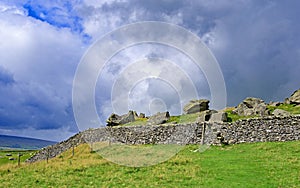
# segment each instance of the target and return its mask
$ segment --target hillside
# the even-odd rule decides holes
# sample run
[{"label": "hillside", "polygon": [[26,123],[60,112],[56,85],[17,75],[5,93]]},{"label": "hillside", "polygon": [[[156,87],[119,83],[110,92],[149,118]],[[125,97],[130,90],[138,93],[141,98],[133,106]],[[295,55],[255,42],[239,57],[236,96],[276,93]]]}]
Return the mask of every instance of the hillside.
[{"label": "hillside", "polygon": [[55,144],[57,142],[43,140],[39,139],[30,138],[24,137],[12,136],[4,135],[0,135],[0,149],[20,149],[33,150],[40,149],[47,146]]},{"label": "hillside", "polygon": [[231,187],[296,187],[300,187],[300,141],[294,141],[292,142],[274,142],[232,145],[220,147],[214,146],[202,153],[193,151],[199,147],[198,145],[191,145],[187,146],[176,155],[169,160],[154,166],[139,168],[126,167],[117,165],[106,160],[96,153],[92,152],[87,144],[81,144],[75,148],[75,154],[72,158],[72,150],[68,150],[57,157],[52,159],[48,162],[42,161],[32,164],[28,164],[22,163],[20,168],[16,165],[8,164],[0,167],[0,187],[102,187],[209,187]]}]

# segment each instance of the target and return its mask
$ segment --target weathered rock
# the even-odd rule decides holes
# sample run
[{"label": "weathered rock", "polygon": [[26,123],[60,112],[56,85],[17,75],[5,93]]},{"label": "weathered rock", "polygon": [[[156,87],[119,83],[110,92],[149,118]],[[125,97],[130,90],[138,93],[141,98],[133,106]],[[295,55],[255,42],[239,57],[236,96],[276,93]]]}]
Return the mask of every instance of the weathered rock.
[{"label": "weathered rock", "polygon": [[227,113],[225,112],[219,111],[221,112],[213,113],[212,113],[209,121],[212,122],[227,122]]},{"label": "weathered rock", "polygon": [[107,122],[107,126],[115,126],[124,124],[135,121],[135,120],[137,116],[136,112],[134,111],[129,111],[127,114],[120,116],[116,114],[113,113],[108,119],[106,122]]},{"label": "weathered rock", "polygon": [[291,104],[300,105],[300,89],[299,89],[295,91],[289,98],[285,99],[285,103],[287,104]]},{"label": "weathered rock", "polygon": [[8,159],[10,160],[14,160],[16,159],[12,157],[10,158]]},{"label": "weathered rock", "polygon": [[211,117],[212,113],[213,114],[218,112],[215,110],[207,110],[200,112],[199,116],[196,121],[198,122],[202,122],[209,121]]},{"label": "weathered rock", "polygon": [[208,106],[209,100],[203,99],[199,99],[201,100],[192,100],[186,105],[185,105],[183,110],[185,114],[190,114],[199,112],[204,111],[209,109],[209,104]]},{"label": "weathered rock", "polygon": [[269,115],[269,111],[267,108],[267,107],[266,103],[262,100],[258,98],[253,98],[249,97],[242,101],[243,102],[239,104],[236,109],[233,110],[233,113],[237,114],[241,116],[246,116],[261,115],[259,116]]},{"label": "weathered rock", "polygon": [[275,109],[272,114],[275,116],[283,116],[284,117],[292,115],[291,114],[291,113],[281,109]]},{"label": "weathered rock", "polygon": [[280,102],[274,102],[272,101],[268,104],[271,106],[276,107],[281,105],[282,104],[284,103]]},{"label": "weathered rock", "polygon": [[148,122],[148,124],[153,125],[157,125],[165,123],[170,119],[170,115],[168,111],[166,112],[161,113],[159,112],[154,115],[149,117]]}]

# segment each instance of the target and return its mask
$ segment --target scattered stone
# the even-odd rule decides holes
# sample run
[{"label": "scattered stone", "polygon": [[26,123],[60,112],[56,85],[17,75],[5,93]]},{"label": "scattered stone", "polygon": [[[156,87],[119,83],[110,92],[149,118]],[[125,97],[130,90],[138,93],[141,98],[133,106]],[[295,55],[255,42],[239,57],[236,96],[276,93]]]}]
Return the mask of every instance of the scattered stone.
[{"label": "scattered stone", "polygon": [[289,116],[292,114],[290,112],[280,109],[275,109],[272,114],[275,116],[283,116],[284,117]]},{"label": "scattered stone", "polygon": [[261,115],[259,116],[269,115],[269,111],[267,108],[267,107],[266,103],[262,100],[258,98],[256,98],[248,97],[239,104],[236,109],[233,110],[233,113],[237,114],[240,116],[246,116]]},{"label": "scattered stone", "polygon": [[228,116],[226,112],[225,112],[219,111],[221,112],[213,113],[212,113],[209,121],[214,122],[227,122],[227,116]]},{"label": "scattered stone", "polygon": [[166,112],[161,113],[159,112],[154,115],[149,117],[148,122],[148,124],[153,125],[157,125],[165,123],[170,119],[170,115],[168,111]]},{"label": "scattered stone", "polygon": [[11,157],[10,156],[9,160],[15,160],[15,158]]},{"label": "scattered stone", "polygon": [[185,114],[190,114],[204,111],[209,109],[209,100],[203,99],[199,99],[201,100],[192,100],[186,105],[185,105],[183,110]]},{"label": "scattered stone", "polygon": [[11,153],[7,153],[6,156],[12,156],[12,154]]},{"label": "scattered stone", "polygon": [[113,126],[122,125],[127,123],[132,122],[136,120],[136,117],[138,117],[137,113],[134,111],[129,111],[127,114],[120,116],[116,114],[113,113],[108,119],[106,122],[107,122],[107,126]]},{"label": "scattered stone", "polygon": [[300,105],[300,89],[299,89],[295,91],[290,97],[285,99],[285,103],[287,104],[291,104]]}]

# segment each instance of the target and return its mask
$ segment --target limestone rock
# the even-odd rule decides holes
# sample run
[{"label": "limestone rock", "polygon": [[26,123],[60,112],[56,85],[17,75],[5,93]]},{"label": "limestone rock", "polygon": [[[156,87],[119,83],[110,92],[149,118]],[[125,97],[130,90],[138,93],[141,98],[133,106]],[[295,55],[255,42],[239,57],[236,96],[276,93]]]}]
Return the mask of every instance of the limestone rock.
[{"label": "limestone rock", "polygon": [[192,100],[186,105],[185,105],[183,110],[185,114],[190,114],[199,112],[204,111],[209,109],[209,104],[208,106],[209,100],[203,99],[199,99],[201,100]]},{"label": "limestone rock", "polygon": [[210,110],[204,110],[206,111],[202,111],[199,115],[199,116],[196,120],[196,122],[202,122],[209,121],[211,114]]},{"label": "limestone rock", "polygon": [[170,115],[168,111],[166,112],[161,113],[159,112],[154,115],[149,117],[148,122],[148,124],[153,125],[157,125],[165,123],[170,119]]},{"label": "limestone rock", "polygon": [[113,113],[108,119],[106,122],[107,122],[107,126],[115,126],[124,124],[135,121],[136,117],[138,116],[135,111],[129,111],[127,114],[120,116],[116,114]]},{"label": "limestone rock", "polygon": [[292,115],[291,114],[291,113],[281,109],[275,109],[272,114],[275,116],[280,116],[284,117]]},{"label": "limestone rock", "polygon": [[209,121],[214,122],[227,122],[227,116],[228,116],[226,112],[225,112],[219,111],[221,112],[213,113],[212,113]]},{"label": "limestone rock", "polygon": [[290,97],[285,100],[286,105],[287,104],[291,104],[300,105],[300,89],[299,89],[293,93]]},{"label": "limestone rock", "polygon": [[267,108],[267,107],[266,103],[262,100],[258,98],[248,97],[239,104],[236,109],[233,110],[233,113],[237,114],[241,116],[246,116],[261,115],[259,116],[269,115],[269,111]]},{"label": "limestone rock", "polygon": [[202,122],[209,121],[212,115],[213,114],[218,112],[215,110],[206,110],[201,112],[200,112],[199,116],[196,121],[198,122]]},{"label": "limestone rock", "polygon": [[276,107],[281,105],[282,104],[284,103],[280,102],[274,102],[272,101],[268,104],[271,106]]}]

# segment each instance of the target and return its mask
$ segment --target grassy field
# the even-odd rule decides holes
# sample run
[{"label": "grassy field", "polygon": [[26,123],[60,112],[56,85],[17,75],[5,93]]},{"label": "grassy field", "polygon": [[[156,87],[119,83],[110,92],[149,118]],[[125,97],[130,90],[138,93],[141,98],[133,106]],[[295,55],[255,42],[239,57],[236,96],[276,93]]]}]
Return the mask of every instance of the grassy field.
[{"label": "grassy field", "polygon": [[[7,164],[17,164],[18,162],[18,155],[20,154],[22,155],[20,159],[21,162],[23,162],[32,155],[33,155],[35,151],[23,150],[15,150],[9,149],[1,150],[0,148],[0,165]],[[9,158],[13,158],[16,160],[9,160]],[[10,156],[7,156],[8,155]]]},{"label": "grassy field", "polygon": [[276,109],[280,109],[290,112],[292,114],[300,114],[300,106],[298,106],[291,104],[282,104],[277,107],[272,106],[268,106],[268,110],[269,109],[271,113]]},{"label": "grassy field", "polygon": [[187,146],[176,155],[169,160],[158,165],[140,168],[134,167],[119,166],[104,159],[96,153],[90,152],[90,148],[86,145],[80,145],[75,150],[75,156],[72,158],[72,152],[68,151],[46,163],[46,161],[39,162],[32,164],[22,164],[21,168],[13,164],[3,164],[0,168],[0,187],[223,187],[300,187],[300,141],[293,142],[261,143],[233,145],[221,147],[214,146],[202,153],[192,152],[200,146],[193,145]]}]

